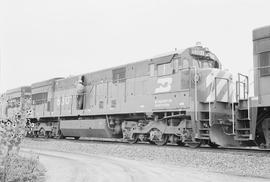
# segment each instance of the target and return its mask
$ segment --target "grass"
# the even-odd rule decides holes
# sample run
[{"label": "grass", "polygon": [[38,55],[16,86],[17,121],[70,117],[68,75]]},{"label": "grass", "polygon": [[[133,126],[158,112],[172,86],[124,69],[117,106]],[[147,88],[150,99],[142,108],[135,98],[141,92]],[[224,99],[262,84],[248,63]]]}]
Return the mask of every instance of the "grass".
[{"label": "grass", "polygon": [[6,182],[41,182],[45,181],[44,175],[45,171],[42,165],[40,164],[37,156],[32,155],[29,157],[24,157],[17,154],[10,154],[9,156],[5,158],[3,162],[7,163],[5,164],[6,168],[2,167],[1,166],[0,173],[0,179],[4,179],[3,178],[4,171],[6,171]]}]

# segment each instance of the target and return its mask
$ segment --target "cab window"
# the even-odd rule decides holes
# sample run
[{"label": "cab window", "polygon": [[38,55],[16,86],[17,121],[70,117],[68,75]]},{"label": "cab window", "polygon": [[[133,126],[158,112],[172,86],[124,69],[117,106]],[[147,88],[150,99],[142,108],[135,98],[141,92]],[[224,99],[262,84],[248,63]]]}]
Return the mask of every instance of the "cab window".
[{"label": "cab window", "polygon": [[259,60],[260,72],[260,76],[269,76],[270,74],[270,52],[262,52],[264,53],[260,53],[259,56]]},{"label": "cab window", "polygon": [[48,93],[46,92],[42,93],[40,93],[32,94],[32,104],[35,105],[39,105],[44,103],[47,102]]},{"label": "cab window", "polygon": [[123,67],[121,68],[120,68],[112,70],[113,83],[121,82],[125,82],[126,76],[126,69],[127,68]]},{"label": "cab window", "polygon": [[172,67],[170,63],[164,63],[166,64],[161,64],[157,65],[158,76],[169,75],[167,74],[172,74]]},{"label": "cab window", "polygon": [[212,62],[206,61],[201,61],[201,68],[213,68],[213,66]]},{"label": "cab window", "polygon": [[[195,65],[200,68],[219,68],[219,66],[217,62],[216,61],[208,60],[200,59],[202,60],[198,59],[194,59],[194,67]],[[195,64],[195,62],[196,62],[198,63]]]}]

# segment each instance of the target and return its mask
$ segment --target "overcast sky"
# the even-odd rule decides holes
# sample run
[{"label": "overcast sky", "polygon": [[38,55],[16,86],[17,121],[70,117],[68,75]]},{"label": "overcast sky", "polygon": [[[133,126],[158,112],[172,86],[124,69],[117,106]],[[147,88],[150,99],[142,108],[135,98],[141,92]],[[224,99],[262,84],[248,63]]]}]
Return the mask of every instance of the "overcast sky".
[{"label": "overcast sky", "polygon": [[155,55],[174,50],[174,48],[183,49],[194,45],[199,41],[217,55],[224,67],[230,70],[235,74],[239,72],[247,73],[252,67],[252,30],[261,26],[270,25],[270,0],[264,0],[146,0],[91,0],[0,0],[0,54],[1,59],[0,82],[0,92],[9,89],[60,76],[66,76],[89,72],[141,60]]}]

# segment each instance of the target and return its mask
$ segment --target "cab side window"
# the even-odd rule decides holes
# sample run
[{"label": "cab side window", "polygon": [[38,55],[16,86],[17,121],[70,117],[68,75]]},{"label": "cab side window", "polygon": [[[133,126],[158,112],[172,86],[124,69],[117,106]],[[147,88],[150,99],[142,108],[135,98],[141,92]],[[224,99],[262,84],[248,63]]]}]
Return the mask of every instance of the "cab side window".
[{"label": "cab side window", "polygon": [[35,105],[39,105],[47,102],[48,93],[46,92],[42,93],[40,93],[32,94],[32,104]]},{"label": "cab side window", "polygon": [[126,68],[124,67],[122,68],[120,68],[112,70],[113,83],[121,82],[125,82],[126,76]]},{"label": "cab side window", "polygon": [[264,53],[260,53],[259,56],[259,60],[260,72],[260,76],[269,76],[270,74],[270,52],[262,52]]},{"label": "cab side window", "polygon": [[164,64],[158,64],[157,67],[158,76],[169,75],[167,74],[172,74],[172,69],[173,71],[171,64],[172,63],[166,63]]}]

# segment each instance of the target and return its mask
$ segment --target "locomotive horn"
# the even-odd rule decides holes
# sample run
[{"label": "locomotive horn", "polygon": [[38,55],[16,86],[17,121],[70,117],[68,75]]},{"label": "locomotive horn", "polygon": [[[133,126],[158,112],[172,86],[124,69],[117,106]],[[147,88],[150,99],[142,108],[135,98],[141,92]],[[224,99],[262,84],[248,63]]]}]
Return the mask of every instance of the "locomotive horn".
[{"label": "locomotive horn", "polygon": [[212,142],[221,146],[233,146],[235,147],[240,145],[239,142],[235,141],[234,138],[235,135],[233,134],[227,133],[225,128],[229,126],[222,124],[213,124],[210,129],[210,138],[211,142]]}]

